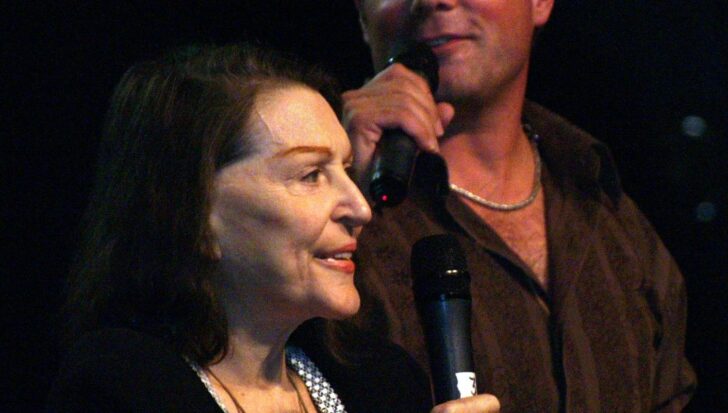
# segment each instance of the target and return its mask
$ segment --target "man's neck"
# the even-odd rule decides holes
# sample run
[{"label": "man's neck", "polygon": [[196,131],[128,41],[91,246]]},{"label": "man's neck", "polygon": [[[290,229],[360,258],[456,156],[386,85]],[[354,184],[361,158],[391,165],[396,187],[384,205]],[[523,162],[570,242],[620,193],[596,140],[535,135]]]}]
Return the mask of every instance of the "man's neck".
[{"label": "man's neck", "polygon": [[[478,110],[466,109],[476,105],[456,105],[456,115],[448,129],[446,137],[441,141],[440,150],[448,165],[451,182],[474,191],[485,191],[484,195],[491,193],[508,198],[512,196],[518,197],[524,187],[531,187],[533,172],[533,155],[527,138],[522,127],[522,117],[523,97],[522,93],[512,93],[512,98],[501,98],[496,103],[478,105]],[[483,182],[491,183],[483,188]]]},{"label": "man's neck", "polygon": [[533,272],[534,278],[544,289],[548,289],[548,251],[545,221],[545,198],[535,179],[541,179],[537,174],[539,162],[538,156],[522,126],[522,111],[524,99],[522,94],[520,98],[497,105],[483,106],[477,116],[463,116],[448,127],[448,135],[440,146],[440,151],[448,166],[450,182],[478,197],[494,203],[513,205],[531,199],[525,207],[510,211],[500,210],[483,206],[483,202],[476,202],[472,196],[462,196],[462,192],[457,193],[474,213],[492,228],[510,248]]}]

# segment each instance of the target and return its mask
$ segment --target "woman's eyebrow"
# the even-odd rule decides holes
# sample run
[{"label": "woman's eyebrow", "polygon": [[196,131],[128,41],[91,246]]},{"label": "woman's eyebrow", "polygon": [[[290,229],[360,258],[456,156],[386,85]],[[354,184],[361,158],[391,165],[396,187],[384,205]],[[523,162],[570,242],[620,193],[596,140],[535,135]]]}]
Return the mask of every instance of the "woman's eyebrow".
[{"label": "woman's eyebrow", "polygon": [[327,147],[323,146],[298,146],[290,148],[278,152],[272,157],[279,158],[291,155],[302,153],[319,153],[324,154],[328,156],[333,156],[332,150]]}]

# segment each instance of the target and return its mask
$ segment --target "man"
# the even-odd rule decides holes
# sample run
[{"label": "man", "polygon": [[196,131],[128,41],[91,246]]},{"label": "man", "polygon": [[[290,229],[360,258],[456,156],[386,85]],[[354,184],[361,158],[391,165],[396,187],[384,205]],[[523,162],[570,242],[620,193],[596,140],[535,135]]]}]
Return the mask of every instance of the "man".
[{"label": "man", "polygon": [[[439,154],[447,168],[446,182],[437,173],[437,156],[421,156],[416,167],[410,195],[399,207],[382,209],[362,235],[358,254],[360,290],[367,296],[356,322],[363,327],[387,335],[409,350],[424,367],[428,364],[425,344],[413,301],[409,271],[410,245],[425,236],[446,231],[456,235],[465,249],[472,279],[474,355],[479,391],[497,396],[503,412],[669,412],[683,410],[695,386],[695,377],[684,356],[685,293],[681,273],[650,225],[622,190],[607,148],[592,137],[555,115],[524,99],[534,30],[547,22],[554,0],[356,0],[365,40],[369,45],[377,75],[362,88],[344,93],[344,123],[355,148],[355,172],[364,192],[368,191],[366,177],[373,152],[384,129],[400,128],[407,132],[424,152]],[[427,42],[438,59],[440,84],[434,95],[421,78],[399,64],[386,67],[386,59],[396,46],[413,41]]]}]

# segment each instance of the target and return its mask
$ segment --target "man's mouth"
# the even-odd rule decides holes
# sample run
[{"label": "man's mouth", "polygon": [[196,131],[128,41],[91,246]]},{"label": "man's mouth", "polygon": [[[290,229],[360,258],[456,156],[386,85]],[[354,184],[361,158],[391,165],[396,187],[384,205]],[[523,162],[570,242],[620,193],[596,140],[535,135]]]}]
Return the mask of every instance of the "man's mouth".
[{"label": "man's mouth", "polygon": [[425,45],[426,44],[430,47],[436,47],[445,44],[450,41],[455,37],[452,36],[441,36],[443,37],[438,37],[428,40],[425,41]]}]

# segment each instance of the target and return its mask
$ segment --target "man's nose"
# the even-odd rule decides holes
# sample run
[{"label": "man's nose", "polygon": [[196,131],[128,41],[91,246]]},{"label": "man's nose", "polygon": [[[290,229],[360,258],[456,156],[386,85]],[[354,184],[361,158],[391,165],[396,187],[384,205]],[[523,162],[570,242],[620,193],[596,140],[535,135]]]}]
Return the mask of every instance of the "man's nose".
[{"label": "man's nose", "polygon": [[430,13],[436,11],[445,11],[449,10],[453,8],[458,4],[460,0],[413,0],[411,4],[410,9],[412,13],[417,15]]}]

